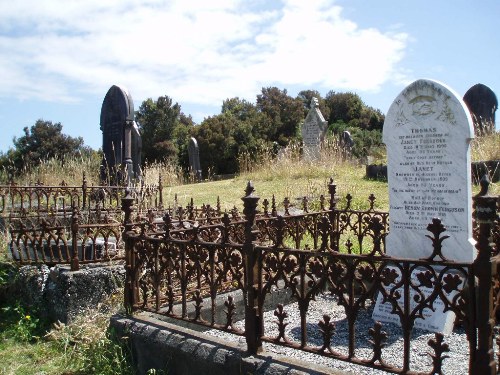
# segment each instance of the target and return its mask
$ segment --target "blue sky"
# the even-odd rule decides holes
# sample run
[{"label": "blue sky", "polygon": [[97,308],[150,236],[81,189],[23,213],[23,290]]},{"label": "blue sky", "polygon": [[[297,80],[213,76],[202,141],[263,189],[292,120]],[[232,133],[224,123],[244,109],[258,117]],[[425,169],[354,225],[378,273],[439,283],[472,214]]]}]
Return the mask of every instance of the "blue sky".
[{"label": "blue sky", "polygon": [[0,2],[0,151],[5,152],[12,145],[12,138],[22,136],[24,126],[31,127],[39,118],[62,123],[64,134],[83,137],[86,145],[99,149],[102,139],[99,123],[102,100],[113,83],[127,87],[134,100],[136,110],[146,98],[168,95],[199,123],[206,117],[219,113],[224,98],[240,97],[253,102],[262,87],[277,86],[294,96],[301,90],[316,89],[324,96],[329,90],[357,92],[365,103],[386,112],[393,100],[406,85],[420,78],[431,78],[447,84],[461,96],[475,83],[484,83],[500,96],[500,64],[499,31],[500,1],[435,0],[431,1],[291,0],[278,1],[260,0],[85,0],[17,0]]}]

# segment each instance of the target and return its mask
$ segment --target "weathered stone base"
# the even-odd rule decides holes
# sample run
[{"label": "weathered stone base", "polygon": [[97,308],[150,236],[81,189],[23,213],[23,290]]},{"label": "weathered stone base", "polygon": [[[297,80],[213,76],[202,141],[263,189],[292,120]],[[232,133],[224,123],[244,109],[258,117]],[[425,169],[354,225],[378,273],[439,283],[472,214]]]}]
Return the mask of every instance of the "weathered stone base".
[{"label": "weathered stone base", "polygon": [[25,303],[37,309],[42,317],[54,321],[69,323],[79,315],[92,309],[96,309],[98,305],[111,295],[117,293],[122,293],[125,279],[125,269],[123,264],[104,265],[82,265],[80,271],[71,271],[69,265],[60,265],[50,268],[45,265],[37,266],[24,266],[19,269],[19,273],[12,289]]},{"label": "weathered stone base", "polygon": [[345,372],[335,371],[324,367],[283,358],[274,357],[265,352],[256,356],[248,356],[245,352],[246,345],[242,337],[239,344],[223,341],[214,337],[208,336],[185,327],[181,327],[154,318],[151,314],[142,313],[131,317],[113,316],[110,321],[110,325],[119,336],[126,336],[130,345],[138,374],[146,374],[149,369],[162,370],[171,375],[190,375],[194,374],[231,375],[249,374],[258,375],[295,375],[346,374]]}]

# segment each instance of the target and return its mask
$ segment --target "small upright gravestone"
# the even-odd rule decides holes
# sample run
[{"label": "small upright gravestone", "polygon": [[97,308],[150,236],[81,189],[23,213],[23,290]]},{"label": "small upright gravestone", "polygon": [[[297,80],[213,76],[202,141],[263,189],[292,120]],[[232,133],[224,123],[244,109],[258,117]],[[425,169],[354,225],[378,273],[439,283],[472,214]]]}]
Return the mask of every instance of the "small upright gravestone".
[{"label": "small upright gravestone", "polygon": [[125,88],[113,85],[108,91],[103,101],[100,120],[100,127],[103,133],[103,158],[101,176],[102,182],[106,181],[113,184],[124,182],[129,182],[133,179],[140,178],[140,170],[142,143],[139,131],[137,125],[134,120],[134,106],[131,96]]},{"label": "small upright gravestone", "polygon": [[191,137],[189,141],[188,148],[188,152],[190,168],[191,172],[195,175],[197,181],[201,181],[202,179],[202,173],[200,164],[199,149],[197,141],[194,137]]},{"label": "small upright gravestone", "polygon": [[313,97],[311,101],[310,109],[302,126],[302,133],[303,143],[304,159],[312,161],[319,158],[321,146],[327,129],[327,123],[320,111],[319,107],[318,98]]},{"label": "small upright gravestone", "polygon": [[340,145],[342,150],[342,154],[344,158],[345,158],[351,155],[352,149],[354,145],[354,141],[349,131],[345,130],[341,135],[340,140]]},{"label": "small upright gravestone", "polygon": [[[387,255],[400,258],[415,259],[429,258],[433,252],[432,244],[428,238],[427,225],[431,223],[433,218],[440,218],[449,237],[442,242],[442,254],[446,259],[462,262],[472,262],[476,255],[472,238],[472,216],[470,158],[469,144],[474,135],[470,114],[461,99],[447,87],[437,82],[429,80],[418,80],[403,90],[392,104],[387,114],[383,131],[383,139],[387,147],[388,170],[390,231],[387,238],[385,247]],[[415,326],[429,330],[449,332],[453,324],[453,317],[450,312],[444,313],[442,306],[437,306],[435,313],[425,312],[426,319],[416,319]],[[379,298],[374,313],[374,318],[378,320],[394,321],[394,316],[390,316],[391,308],[384,308]]]},{"label": "small upright gravestone", "polygon": [[467,91],[463,99],[471,113],[476,134],[485,134],[492,133],[495,129],[495,113],[498,107],[498,102],[495,93],[490,88],[483,84],[476,84]]}]

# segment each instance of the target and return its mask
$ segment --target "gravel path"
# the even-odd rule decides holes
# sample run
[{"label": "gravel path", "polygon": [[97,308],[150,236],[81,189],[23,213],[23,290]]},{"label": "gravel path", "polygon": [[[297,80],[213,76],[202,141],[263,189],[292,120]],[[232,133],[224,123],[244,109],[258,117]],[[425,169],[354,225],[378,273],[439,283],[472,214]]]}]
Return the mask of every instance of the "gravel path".
[{"label": "gravel path", "polygon": [[[332,348],[336,351],[347,355],[348,335],[347,322],[343,306],[338,306],[334,297],[327,295],[319,295],[316,301],[312,301],[308,313],[308,344],[315,346],[322,346],[322,339],[317,324],[323,318],[323,314],[328,314],[336,325],[335,333],[332,339]],[[333,368],[337,370],[349,371],[355,374],[386,374],[386,372],[325,357],[264,342],[264,350],[279,356],[284,356]],[[444,360],[443,374],[467,374],[469,358],[468,342],[464,330],[456,327],[453,333],[444,337],[444,342],[449,345],[450,351],[444,354],[449,357]],[[432,358],[426,353],[433,352],[428,343],[429,339],[434,338],[434,333],[414,329],[411,342],[411,363],[410,367],[412,371],[427,372],[432,371]],[[356,325],[356,357],[370,359],[373,354],[369,340],[368,330],[373,327],[374,323],[371,316],[373,310],[370,306],[367,310],[360,310]],[[386,346],[383,350],[382,357],[386,363],[402,367],[403,343],[401,328],[394,324],[384,323],[383,329],[388,335]],[[300,322],[298,304],[294,303],[284,307],[289,317],[284,321],[289,323],[286,328],[286,337],[290,340],[300,342]],[[265,329],[265,335],[273,337],[278,336],[277,320],[272,311],[264,313]],[[216,330],[210,330],[205,333],[230,341],[240,341],[244,342],[244,338]],[[243,329],[243,322],[238,322],[237,326]]]}]

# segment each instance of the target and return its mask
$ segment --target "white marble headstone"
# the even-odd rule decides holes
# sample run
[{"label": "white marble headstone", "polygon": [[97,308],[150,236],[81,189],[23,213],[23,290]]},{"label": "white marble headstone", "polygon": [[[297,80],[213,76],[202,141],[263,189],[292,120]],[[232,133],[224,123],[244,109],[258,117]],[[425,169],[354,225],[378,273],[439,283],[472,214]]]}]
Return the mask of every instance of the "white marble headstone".
[{"label": "white marble headstone", "polygon": [[429,257],[433,250],[431,241],[425,236],[429,234],[426,228],[433,218],[440,218],[450,238],[443,241],[443,255],[450,260],[468,262],[473,261],[476,254],[472,237],[472,216],[470,154],[470,142],[474,135],[471,117],[464,103],[452,90],[440,83],[430,80],[418,80],[407,87],[401,92],[390,107],[385,120],[383,131],[383,140],[387,147],[390,218],[390,230],[386,242],[386,251],[388,255],[399,257],[416,259]]},{"label": "white marble headstone", "polygon": [[317,98],[312,98],[311,106],[301,130],[303,141],[304,160],[314,160],[319,158],[321,146],[327,129],[327,123],[320,111]]},{"label": "white marble headstone", "polygon": [[[387,255],[401,258],[414,259],[429,258],[433,251],[432,242],[425,236],[430,234],[426,226],[431,223],[433,218],[440,218],[449,237],[442,242],[442,254],[446,259],[461,262],[472,262],[476,255],[472,233],[472,215],[470,153],[470,142],[474,135],[471,117],[464,103],[452,90],[440,83],[430,80],[418,80],[404,89],[393,102],[386,116],[383,131],[383,140],[387,147],[389,198],[390,208],[390,228],[385,247]],[[451,311],[444,312],[444,304],[437,297],[433,311],[429,309],[424,311],[424,319],[416,319],[415,327],[437,332],[450,333],[453,327],[454,315]],[[399,323],[399,317],[391,312],[393,307],[387,302],[382,304],[382,296],[379,292],[372,318],[376,320]],[[421,290],[427,298],[433,290]],[[401,307],[404,301],[398,301]]]}]

